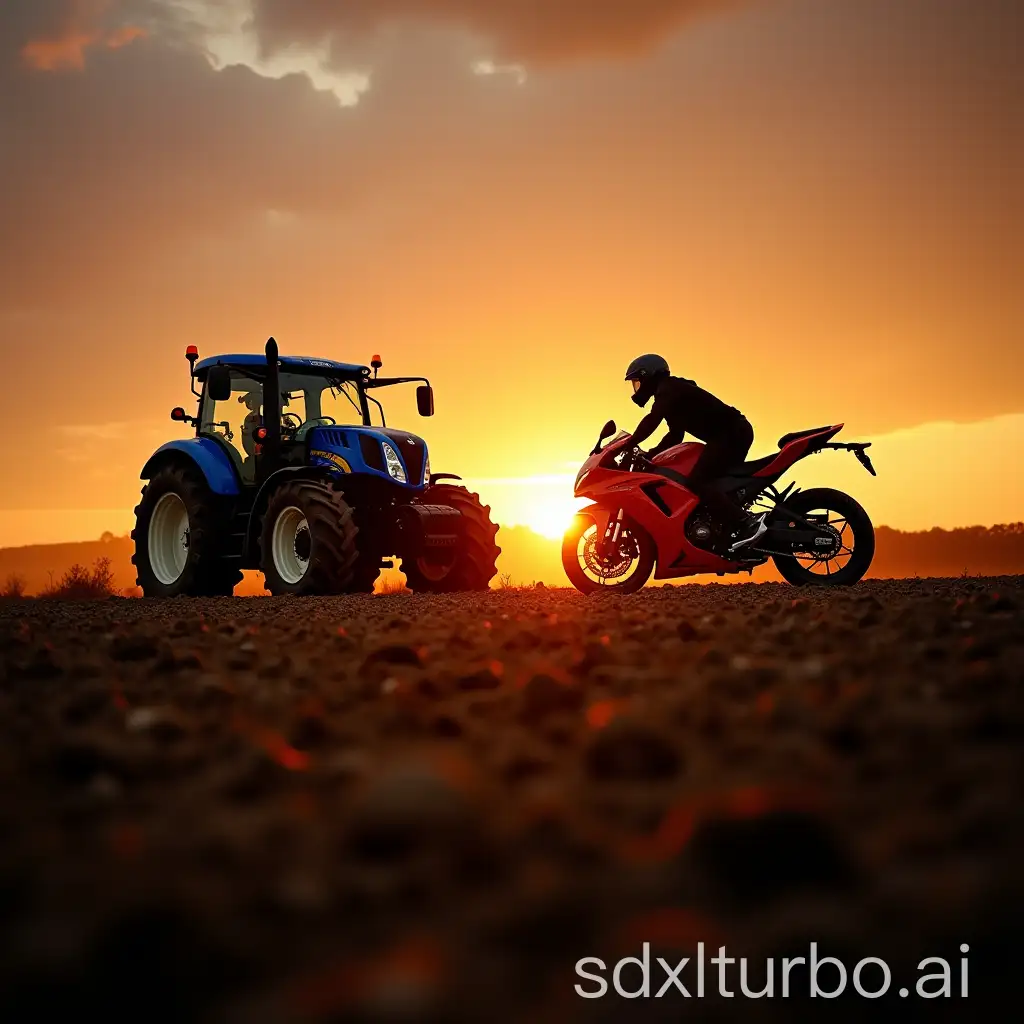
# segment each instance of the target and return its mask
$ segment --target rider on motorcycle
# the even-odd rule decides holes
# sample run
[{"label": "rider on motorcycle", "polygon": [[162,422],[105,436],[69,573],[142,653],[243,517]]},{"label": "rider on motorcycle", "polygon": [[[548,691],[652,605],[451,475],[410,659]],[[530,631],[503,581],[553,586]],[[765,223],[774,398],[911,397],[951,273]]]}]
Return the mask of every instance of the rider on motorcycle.
[{"label": "rider on motorcycle", "polygon": [[687,478],[689,487],[701,500],[704,505],[730,532],[729,551],[735,551],[756,541],[767,531],[763,516],[754,517],[732,502],[714,483],[745,460],[753,441],[753,428],[742,414],[690,380],[670,375],[669,363],[660,355],[648,354],[637,358],[628,367],[625,380],[633,385],[633,401],[642,408],[654,398],[654,405],[632,434],[630,443],[637,447],[649,438],[664,420],[669,431],[658,445],[641,455],[648,459],[682,442],[687,432],[705,443],[704,450]]}]

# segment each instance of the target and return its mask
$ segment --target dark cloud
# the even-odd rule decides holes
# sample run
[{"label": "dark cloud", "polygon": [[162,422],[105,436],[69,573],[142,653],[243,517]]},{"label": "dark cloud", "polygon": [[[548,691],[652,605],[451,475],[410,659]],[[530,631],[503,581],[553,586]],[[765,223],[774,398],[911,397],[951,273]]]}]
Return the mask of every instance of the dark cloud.
[{"label": "dark cloud", "polygon": [[[43,309],[114,293],[143,269],[197,238],[223,236],[272,211],[307,216],[339,217],[378,194],[398,194],[411,179],[413,189],[461,149],[473,145],[476,114],[488,92],[442,41],[419,40],[414,53],[378,48],[374,90],[359,109],[343,109],[331,93],[315,91],[301,74],[273,80],[240,65],[216,71],[199,49],[184,46],[182,37],[165,33],[149,18],[147,32],[121,48],[108,44],[87,48],[83,65],[65,62],[46,67],[23,60],[27,44],[49,39],[55,48],[79,30],[81,10],[66,0],[41,5],[38,18],[5,21],[8,50],[19,58],[0,67],[0,121],[4,126],[5,159],[0,164],[0,236],[10,271],[0,276],[0,309]],[[151,5],[121,5],[120,18],[154,12]]]},{"label": "dark cloud", "polygon": [[0,62],[8,68],[14,65],[40,71],[83,70],[88,52],[99,49],[118,49],[145,35],[147,31],[138,20],[161,10],[162,0],[25,0],[21,2],[9,2],[0,13]]},{"label": "dark cloud", "polygon": [[745,0],[253,0],[255,23],[269,48],[297,42],[313,43],[333,34],[357,36],[389,23],[402,22],[423,25],[443,25],[480,34],[492,43],[497,58],[534,63],[545,63],[584,57],[619,55],[641,51],[664,39],[688,20],[711,11],[739,5]]},{"label": "dark cloud", "polygon": [[[1015,49],[1024,9],[1013,0],[901,0],[827,0],[751,5],[749,18],[718,19],[638,62],[594,61],[532,73],[527,84],[472,76],[468,64],[479,52],[454,25],[498,38],[509,57],[563,54],[532,20],[513,21],[511,4],[448,3],[433,32],[367,32],[359,48],[373,84],[359,106],[347,110],[299,76],[274,81],[241,66],[217,71],[169,18],[168,5],[141,0],[84,8],[65,0],[0,5],[5,61],[0,67],[0,228],[5,268],[0,278],[0,322],[36,332],[22,359],[116,333],[124,350],[162,332],[237,330],[248,338],[286,322],[311,334],[343,321],[354,337],[388,341],[396,354],[404,337],[486,374],[494,335],[517,338],[507,358],[535,359],[556,334],[573,343],[685,347],[695,376],[731,351],[749,371],[749,400],[790,387],[774,355],[786,341],[843,353],[835,377],[862,396],[860,412],[893,423],[1019,406],[1020,329],[1024,314],[1015,280],[1022,256],[1020,113],[1024,70]],[[42,70],[23,59],[26,44],[135,26],[147,34],[119,48],[87,46],[81,64]],[[834,415],[828,376],[800,394],[809,423]],[[324,29],[311,3],[280,5],[298,14],[287,38],[320,39]],[[648,12],[644,33],[664,25],[670,5],[622,3],[618,11]],[[877,393],[877,379],[910,380],[905,406]],[[357,19],[338,23],[353,33],[376,23],[369,3],[351,3]],[[383,2],[383,9],[427,16],[431,6]],[[269,220],[282,231],[253,230],[271,210],[296,216]]]},{"label": "dark cloud", "polygon": [[315,136],[342,114],[335,104],[312,93],[301,80],[271,83],[241,68],[215,74],[203,59],[142,41],[125,50],[96,52],[85,74],[36,73],[24,77],[0,99],[0,113],[11,154],[0,171],[0,234],[19,271],[0,280],[0,304],[59,302],[102,285],[109,288],[123,270],[192,232],[221,230],[251,210],[269,206],[287,208],[298,194],[309,202],[342,203],[345,179],[329,180],[321,168],[332,158]]},{"label": "dark cloud", "polygon": [[8,2],[0,7],[0,60],[5,67],[16,63],[24,46],[34,39],[62,34],[68,30],[71,5],[70,0],[36,0],[36,2]]}]

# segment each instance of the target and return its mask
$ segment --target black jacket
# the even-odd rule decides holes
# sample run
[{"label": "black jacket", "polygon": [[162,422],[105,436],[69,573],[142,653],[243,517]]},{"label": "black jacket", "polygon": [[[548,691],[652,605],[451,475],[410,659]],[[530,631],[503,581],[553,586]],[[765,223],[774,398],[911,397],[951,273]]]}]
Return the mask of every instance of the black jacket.
[{"label": "black jacket", "polygon": [[660,382],[654,395],[654,403],[650,413],[643,418],[632,436],[633,443],[640,445],[652,435],[664,420],[668,428],[667,436],[650,452],[654,454],[681,443],[687,433],[706,443],[730,436],[743,419],[740,411],[726,404],[691,380],[669,376]]}]

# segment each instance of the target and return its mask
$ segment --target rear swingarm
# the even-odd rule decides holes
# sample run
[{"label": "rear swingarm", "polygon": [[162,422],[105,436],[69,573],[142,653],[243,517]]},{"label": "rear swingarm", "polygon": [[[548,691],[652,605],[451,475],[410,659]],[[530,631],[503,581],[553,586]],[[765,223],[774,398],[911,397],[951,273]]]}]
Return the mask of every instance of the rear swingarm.
[{"label": "rear swingarm", "polygon": [[834,535],[824,529],[802,529],[798,527],[787,527],[771,526],[755,546],[751,546],[751,552],[786,555],[820,552],[827,555],[835,545]]},{"label": "rear swingarm", "polygon": [[755,546],[750,547],[750,551],[766,555],[790,555],[799,553],[826,554],[835,546],[835,535],[827,526],[827,522],[823,524],[794,512],[781,503],[791,493],[792,485],[783,492],[775,495],[776,504],[769,516],[766,532]]}]

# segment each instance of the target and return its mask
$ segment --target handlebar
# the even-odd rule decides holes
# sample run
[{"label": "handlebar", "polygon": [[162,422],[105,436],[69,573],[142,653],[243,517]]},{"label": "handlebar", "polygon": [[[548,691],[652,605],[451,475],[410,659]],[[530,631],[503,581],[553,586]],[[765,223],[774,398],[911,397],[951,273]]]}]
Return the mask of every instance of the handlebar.
[{"label": "handlebar", "polygon": [[[637,445],[627,445],[619,448],[614,454],[618,455],[620,450],[624,456],[621,465],[621,469],[628,472],[639,471],[649,465],[649,461]],[[615,445],[609,445],[601,451],[603,455],[613,454],[612,450]]]}]

